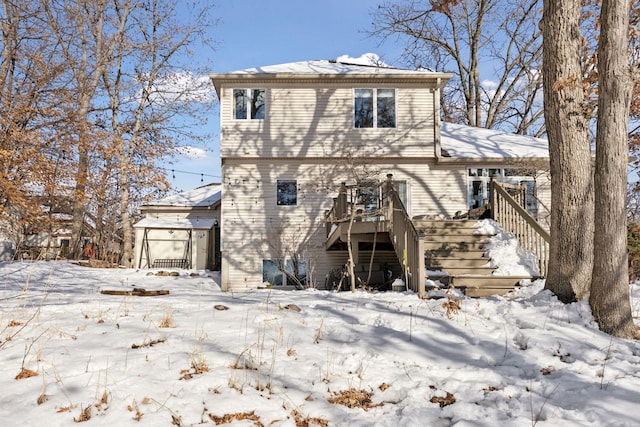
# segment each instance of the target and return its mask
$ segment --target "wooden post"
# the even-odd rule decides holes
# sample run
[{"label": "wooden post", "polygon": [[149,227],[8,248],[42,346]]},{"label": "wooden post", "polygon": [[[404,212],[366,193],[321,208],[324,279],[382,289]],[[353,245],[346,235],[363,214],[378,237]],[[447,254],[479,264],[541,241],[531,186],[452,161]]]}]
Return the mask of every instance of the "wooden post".
[{"label": "wooden post", "polygon": [[389,224],[389,228],[393,227],[392,226],[393,218],[393,200],[392,196],[393,186],[392,178],[394,177],[392,173],[387,174],[387,179],[385,187],[386,197],[385,196],[386,204],[386,211],[385,215],[387,220]]},{"label": "wooden post", "polygon": [[418,235],[418,267],[417,271],[419,276],[416,278],[418,286],[418,295],[422,298],[424,298],[426,294],[426,285],[425,258],[425,254],[424,233],[420,232]]},{"label": "wooden post", "polygon": [[337,200],[335,216],[337,221],[342,220],[347,216],[347,192],[346,183],[342,182],[339,192]]}]

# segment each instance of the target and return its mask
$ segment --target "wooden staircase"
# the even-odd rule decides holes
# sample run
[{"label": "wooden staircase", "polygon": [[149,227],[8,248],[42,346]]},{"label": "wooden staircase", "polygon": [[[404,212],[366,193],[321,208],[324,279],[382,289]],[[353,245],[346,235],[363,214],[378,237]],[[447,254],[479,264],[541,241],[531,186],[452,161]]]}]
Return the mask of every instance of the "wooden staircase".
[{"label": "wooden staircase", "polygon": [[512,290],[524,279],[532,279],[532,276],[498,276],[493,274],[496,267],[492,267],[484,249],[491,235],[477,233],[476,220],[450,220],[446,221],[428,220],[413,220],[414,226],[422,237],[425,256],[425,267],[428,279],[438,280],[446,284],[452,285],[463,290],[467,296],[480,297],[504,294]]},{"label": "wooden staircase", "polygon": [[[426,279],[437,279],[461,289],[469,296],[480,297],[506,293],[518,286],[521,280],[535,278],[530,276],[497,276],[486,255],[485,246],[491,236],[478,233],[475,220],[439,220],[411,219],[393,185],[392,175],[388,174],[386,181],[378,185],[376,198],[378,205],[374,212],[360,214],[357,194],[358,186],[347,186],[343,184],[332,208],[325,215],[327,231],[326,249],[345,249],[349,230],[351,237],[357,236],[358,241],[372,242],[366,235],[375,235],[375,241],[391,244],[402,269],[407,288],[424,297],[426,290]],[[509,194],[508,185],[492,182],[491,211],[494,219],[519,240],[522,246],[537,255],[541,277],[545,276],[549,250],[549,235],[526,210],[522,205],[525,199],[523,186],[516,186],[519,197],[515,198]],[[357,221],[350,224],[357,217]]]}]

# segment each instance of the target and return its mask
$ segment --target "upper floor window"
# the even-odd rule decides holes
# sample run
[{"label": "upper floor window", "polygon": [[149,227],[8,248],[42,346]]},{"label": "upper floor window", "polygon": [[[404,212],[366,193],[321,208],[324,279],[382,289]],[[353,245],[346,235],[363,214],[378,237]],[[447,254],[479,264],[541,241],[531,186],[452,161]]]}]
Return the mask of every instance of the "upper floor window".
[{"label": "upper floor window", "polygon": [[233,89],[234,107],[234,119],[242,120],[243,119],[265,119],[265,89]]},{"label": "upper floor window", "polygon": [[354,94],[354,127],[359,128],[396,128],[396,114],[395,89],[355,89]]}]

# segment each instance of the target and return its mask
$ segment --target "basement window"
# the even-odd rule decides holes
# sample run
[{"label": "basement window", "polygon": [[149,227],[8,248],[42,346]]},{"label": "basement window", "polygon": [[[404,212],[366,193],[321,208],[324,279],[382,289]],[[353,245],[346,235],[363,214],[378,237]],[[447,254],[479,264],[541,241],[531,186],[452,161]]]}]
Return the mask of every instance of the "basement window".
[{"label": "basement window", "polygon": [[294,286],[298,288],[306,287],[308,282],[308,274],[307,261],[299,258],[281,258],[277,259],[263,259],[263,283],[268,283],[275,287],[284,286]]}]

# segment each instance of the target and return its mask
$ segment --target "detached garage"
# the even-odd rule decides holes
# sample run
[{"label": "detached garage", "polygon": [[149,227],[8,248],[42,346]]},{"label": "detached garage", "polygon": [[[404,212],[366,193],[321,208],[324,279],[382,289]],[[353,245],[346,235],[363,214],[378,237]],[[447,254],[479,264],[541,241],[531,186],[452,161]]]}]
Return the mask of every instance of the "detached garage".
[{"label": "detached garage", "polygon": [[219,238],[220,204],[220,184],[211,184],[154,201],[140,208],[145,217],[135,225],[135,268],[165,268],[200,269],[218,270],[220,261]]}]

